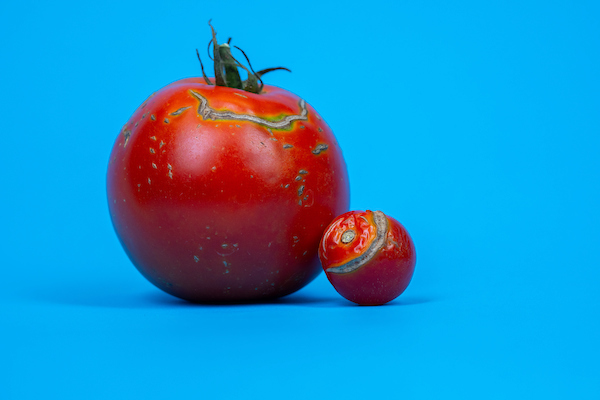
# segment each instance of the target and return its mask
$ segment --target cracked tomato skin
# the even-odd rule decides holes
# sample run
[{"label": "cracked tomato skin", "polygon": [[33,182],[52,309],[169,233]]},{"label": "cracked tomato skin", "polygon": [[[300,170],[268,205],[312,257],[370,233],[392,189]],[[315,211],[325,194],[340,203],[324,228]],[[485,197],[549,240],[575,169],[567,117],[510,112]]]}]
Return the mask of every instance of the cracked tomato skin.
[{"label": "cracked tomato skin", "polygon": [[322,266],[330,282],[343,297],[360,305],[381,305],[393,300],[402,294],[409,284],[413,275],[416,262],[415,246],[408,232],[398,221],[380,212],[381,211],[349,211],[334,219],[325,231],[319,247],[319,255]]},{"label": "cracked tomato skin", "polygon": [[349,209],[349,191],[347,171],[341,151],[332,132],[312,107],[295,95],[276,87],[266,85],[260,95],[225,87],[207,85],[201,78],[189,78],[172,83],[152,95],[138,108],[117,137],[110,157],[107,176],[107,192],[110,214],[118,238],[135,267],[154,285],[172,295],[194,302],[229,302],[252,301],[283,296],[298,290],[315,278],[321,270],[317,250],[322,233],[333,217]]}]

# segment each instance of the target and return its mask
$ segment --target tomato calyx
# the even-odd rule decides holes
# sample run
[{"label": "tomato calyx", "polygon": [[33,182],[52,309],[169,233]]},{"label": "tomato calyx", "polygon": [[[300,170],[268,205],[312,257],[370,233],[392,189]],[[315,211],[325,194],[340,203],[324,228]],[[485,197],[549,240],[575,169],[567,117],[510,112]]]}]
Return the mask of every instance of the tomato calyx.
[{"label": "tomato calyx", "polygon": [[[206,74],[197,48],[196,53],[201,66],[202,74],[206,84],[226,87],[244,90],[256,94],[260,94],[264,86],[264,83],[261,78],[264,74],[278,70],[284,70],[291,72],[288,68],[282,67],[277,67],[267,68],[256,72],[252,67],[249,59],[245,52],[237,46],[232,46],[242,53],[248,64],[248,67],[239,62],[232,54],[230,45],[232,38],[228,39],[227,43],[218,44],[216,36],[216,32],[209,19],[209,23],[212,33],[212,38],[209,42],[209,49],[212,43],[213,49],[213,55],[212,58],[209,51],[209,58],[213,59],[214,67],[214,84]],[[247,74],[247,79],[242,81],[238,68],[242,68]]]}]

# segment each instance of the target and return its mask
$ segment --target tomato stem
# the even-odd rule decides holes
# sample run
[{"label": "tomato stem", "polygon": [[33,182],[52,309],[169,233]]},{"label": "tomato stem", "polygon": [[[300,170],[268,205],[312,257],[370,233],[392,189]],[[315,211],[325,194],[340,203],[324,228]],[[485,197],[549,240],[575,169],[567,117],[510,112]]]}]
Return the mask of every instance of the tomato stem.
[{"label": "tomato stem", "polygon": [[[243,54],[248,64],[248,67],[244,66],[232,55],[230,46],[231,38],[229,38],[228,42],[223,44],[218,44],[216,34],[216,32],[209,19],[208,23],[211,29],[212,38],[209,44],[209,49],[212,42],[213,48],[213,56],[215,80],[215,85],[238,89],[242,89],[249,92],[258,94],[262,91],[264,84],[261,78],[266,73],[278,70],[284,70],[291,72],[288,68],[280,67],[268,68],[255,72],[252,67],[249,59],[244,51],[238,47],[233,46]],[[211,85],[213,84],[207,76],[204,69],[198,50],[196,50],[197,56],[200,63],[203,77],[206,83]],[[247,79],[242,81],[238,68],[242,68],[247,74]]]}]

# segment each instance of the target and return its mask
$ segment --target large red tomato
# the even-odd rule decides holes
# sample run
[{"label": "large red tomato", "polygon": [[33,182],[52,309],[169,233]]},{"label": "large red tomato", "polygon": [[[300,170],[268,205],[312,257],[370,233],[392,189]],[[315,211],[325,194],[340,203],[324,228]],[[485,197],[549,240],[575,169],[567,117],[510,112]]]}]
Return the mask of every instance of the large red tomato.
[{"label": "large red tomato", "polygon": [[110,158],[107,177],[107,191],[111,218],[118,237],[132,262],[147,279],[162,290],[180,298],[201,302],[246,301],[284,296],[300,289],[316,277],[321,270],[317,250],[322,233],[335,216],[348,210],[349,192],[347,172],[340,148],[330,128],[310,105],[292,93],[266,84],[259,93],[209,84],[202,78],[189,78],[172,83],[153,94],[140,106],[123,128],[114,145]]}]

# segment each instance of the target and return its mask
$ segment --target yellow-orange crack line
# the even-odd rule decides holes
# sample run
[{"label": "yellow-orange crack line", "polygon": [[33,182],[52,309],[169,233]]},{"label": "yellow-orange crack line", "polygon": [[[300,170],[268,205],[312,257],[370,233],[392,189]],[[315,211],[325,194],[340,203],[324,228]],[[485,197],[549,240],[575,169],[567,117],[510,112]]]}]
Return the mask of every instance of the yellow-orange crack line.
[{"label": "yellow-orange crack line", "polygon": [[206,120],[233,120],[248,121],[263,125],[273,129],[285,129],[291,126],[291,123],[298,120],[307,120],[308,112],[305,101],[302,99],[298,102],[300,109],[300,114],[294,115],[287,115],[278,120],[272,121],[253,115],[235,113],[231,111],[218,111],[210,107],[206,98],[199,93],[191,89],[190,92],[200,103],[196,112]]}]

